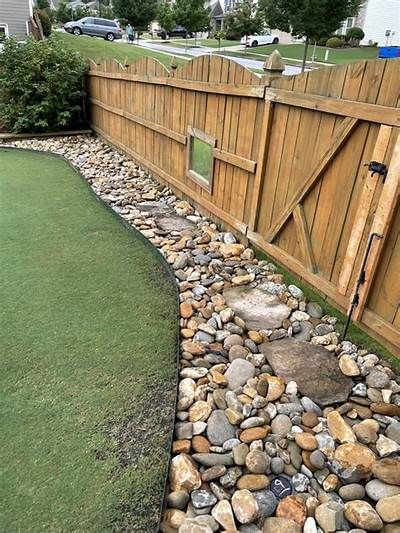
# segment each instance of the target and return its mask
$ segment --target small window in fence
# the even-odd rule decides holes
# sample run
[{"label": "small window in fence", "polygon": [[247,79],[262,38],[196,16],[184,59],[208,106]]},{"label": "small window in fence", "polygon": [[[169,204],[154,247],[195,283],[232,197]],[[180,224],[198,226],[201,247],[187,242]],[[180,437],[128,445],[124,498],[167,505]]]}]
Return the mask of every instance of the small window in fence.
[{"label": "small window in fence", "polygon": [[216,144],[216,140],[203,132],[189,126],[188,133],[187,160],[187,176],[194,180],[201,186],[211,193],[212,191],[212,187],[214,163],[214,157],[213,150]]}]

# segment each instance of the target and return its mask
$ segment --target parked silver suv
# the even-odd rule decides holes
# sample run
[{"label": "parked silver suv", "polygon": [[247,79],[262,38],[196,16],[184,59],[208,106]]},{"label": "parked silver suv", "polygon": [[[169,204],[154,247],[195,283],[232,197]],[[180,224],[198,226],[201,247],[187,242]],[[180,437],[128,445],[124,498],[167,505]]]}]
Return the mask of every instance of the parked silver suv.
[{"label": "parked silver suv", "polygon": [[103,37],[105,40],[112,41],[122,38],[122,31],[117,22],[111,20],[95,17],[85,17],[79,20],[67,22],[64,26],[65,31],[78,36],[83,34],[91,36]]}]

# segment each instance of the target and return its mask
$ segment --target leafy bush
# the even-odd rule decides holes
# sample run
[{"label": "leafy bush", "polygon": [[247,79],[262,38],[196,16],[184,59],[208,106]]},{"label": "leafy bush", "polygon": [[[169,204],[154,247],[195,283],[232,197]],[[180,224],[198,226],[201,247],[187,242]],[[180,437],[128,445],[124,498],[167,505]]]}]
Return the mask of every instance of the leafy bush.
[{"label": "leafy bush", "polygon": [[81,122],[83,90],[82,81],[86,68],[85,62],[78,53],[70,49],[63,49],[55,40],[51,38],[44,41],[27,40],[26,44],[19,43],[14,39],[6,39],[3,52],[0,56],[0,120],[9,131],[16,132],[35,132],[52,131],[65,128]]},{"label": "leafy bush", "polygon": [[55,14],[55,20],[59,22],[64,24],[72,19],[71,10],[67,5],[66,1],[65,0],[61,0]]},{"label": "leafy bush", "polygon": [[360,41],[365,38],[365,34],[364,32],[361,28],[357,27],[352,27],[347,30],[346,35],[346,41],[350,43],[353,46],[358,46]]},{"label": "leafy bush", "polygon": [[339,48],[343,46],[343,40],[338,37],[330,37],[326,42],[326,46],[330,48]]},{"label": "leafy bush", "polygon": [[49,16],[45,9],[41,9],[36,11],[38,15],[41,25],[42,25],[43,33],[45,37],[49,37],[51,35],[52,27],[51,21]]}]

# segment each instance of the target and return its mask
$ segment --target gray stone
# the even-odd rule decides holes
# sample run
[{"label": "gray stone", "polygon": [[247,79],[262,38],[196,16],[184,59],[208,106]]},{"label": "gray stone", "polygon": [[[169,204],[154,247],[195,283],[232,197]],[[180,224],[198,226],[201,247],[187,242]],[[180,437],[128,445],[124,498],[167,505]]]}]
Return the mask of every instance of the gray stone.
[{"label": "gray stone", "polygon": [[223,295],[225,297],[227,305],[239,316],[246,322],[248,329],[273,329],[281,327],[283,320],[289,317],[292,310],[275,295],[269,294],[264,292],[258,288],[250,288],[245,286],[243,287],[231,288],[224,290]]},{"label": "gray stone", "polygon": [[166,232],[170,232],[174,231],[183,233],[187,233],[194,229],[195,225],[194,223],[183,217],[177,216],[171,215],[173,216],[163,216],[156,219],[156,223],[158,227],[162,230]]},{"label": "gray stone", "polygon": [[255,367],[249,362],[245,360],[241,359],[235,359],[230,365],[228,369],[224,375],[228,382],[228,387],[233,390],[234,390],[246,383],[248,379],[254,377],[255,373]]},{"label": "gray stone", "polygon": [[307,489],[309,484],[309,480],[307,476],[301,473],[296,473],[292,478],[292,484],[296,492],[305,492]]},{"label": "gray stone", "polygon": [[264,354],[276,374],[282,377],[286,382],[295,381],[301,394],[307,396],[321,406],[326,406],[334,403],[346,401],[351,391],[353,383],[351,378],[343,375],[339,367],[337,357],[322,347],[291,339],[285,339],[280,341],[262,344],[259,351]]},{"label": "gray stone", "polygon": [[388,438],[394,441],[399,444],[400,444],[400,422],[396,422],[391,424],[387,427],[385,434]]},{"label": "gray stone", "polygon": [[326,459],[324,454],[319,450],[314,450],[310,455],[309,459],[312,465],[319,470],[323,469],[325,465]]},{"label": "gray stone", "polygon": [[282,435],[280,436],[285,436],[291,431],[292,427],[292,423],[290,419],[287,415],[279,414],[272,420],[271,425],[271,429],[273,434]]},{"label": "gray stone", "polygon": [[372,500],[377,501],[385,497],[400,494],[400,486],[392,485],[387,484],[377,479],[373,479],[366,484],[365,489],[367,494]]},{"label": "gray stone", "polygon": [[192,455],[193,460],[202,465],[208,467],[219,465],[231,466],[233,463],[233,458],[231,454],[207,453],[197,453]]},{"label": "gray stone", "polygon": [[278,457],[273,457],[271,460],[270,467],[273,474],[277,475],[281,474],[284,470],[284,462],[282,458]]},{"label": "gray stone", "polygon": [[309,342],[311,338],[311,334],[314,328],[310,321],[303,321],[299,323],[299,331],[294,334],[293,336],[296,340]]},{"label": "gray stone", "polygon": [[237,481],[241,476],[242,474],[242,470],[240,467],[236,466],[236,467],[229,468],[227,472],[221,477],[219,481],[224,488],[230,488],[234,487]]},{"label": "gray stone", "polygon": [[365,490],[363,486],[356,483],[352,483],[347,485],[343,485],[339,490],[339,495],[343,500],[347,501],[356,500],[360,500],[364,498],[365,494]]},{"label": "gray stone", "polygon": [[332,533],[343,528],[343,506],[338,503],[334,501],[329,501],[322,504],[316,508],[315,513],[315,518],[318,524],[323,530],[326,533]]},{"label": "gray stone", "polygon": [[273,492],[269,490],[264,490],[260,491],[253,492],[253,494],[258,504],[259,508],[259,518],[266,518],[273,515],[278,503],[277,499]]},{"label": "gray stone", "polygon": [[223,410],[214,410],[209,417],[207,423],[207,437],[211,444],[223,446],[224,442],[230,439],[235,438],[236,434],[235,427],[230,424]]},{"label": "gray stone", "polygon": [[217,503],[217,499],[214,494],[206,490],[194,490],[191,494],[191,500],[193,505],[196,509],[200,509],[214,505]]},{"label": "gray stone", "polygon": [[390,381],[388,376],[385,373],[378,370],[372,370],[368,375],[366,378],[366,382],[368,386],[374,388],[383,389],[388,387]]},{"label": "gray stone", "polygon": [[303,292],[301,289],[294,285],[289,285],[288,288],[288,290],[290,293],[294,298],[299,299],[303,298]]},{"label": "gray stone", "polygon": [[323,312],[322,308],[318,303],[314,302],[309,302],[306,307],[306,310],[310,317],[315,318],[320,318],[323,316]]},{"label": "gray stone", "polygon": [[320,407],[314,402],[309,398],[307,396],[303,396],[305,397],[301,398],[301,403],[305,411],[311,411],[315,413],[319,416],[323,415],[322,414],[322,411]]}]

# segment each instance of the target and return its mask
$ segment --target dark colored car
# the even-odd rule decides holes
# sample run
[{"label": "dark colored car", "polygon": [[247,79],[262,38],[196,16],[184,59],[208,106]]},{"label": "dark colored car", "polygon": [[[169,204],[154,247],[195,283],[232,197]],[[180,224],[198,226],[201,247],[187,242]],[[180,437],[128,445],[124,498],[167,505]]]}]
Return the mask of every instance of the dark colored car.
[{"label": "dark colored car", "polygon": [[85,35],[101,37],[109,41],[122,38],[122,31],[117,22],[112,20],[95,17],[85,17],[79,20],[67,22],[64,26],[65,31],[66,31],[77,36],[84,34]]},{"label": "dark colored car", "polygon": [[187,31],[184,27],[180,26],[176,26],[174,29],[168,32],[162,29],[161,28],[158,32],[157,30],[157,37],[158,35],[161,39],[166,40],[170,38],[171,37],[176,37],[187,38],[185,37],[191,38],[193,37],[193,33]]}]

